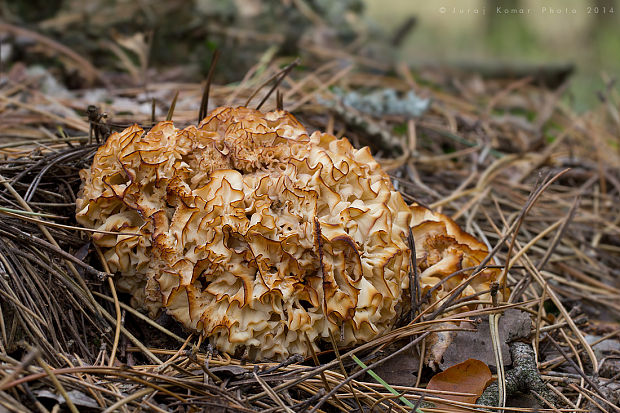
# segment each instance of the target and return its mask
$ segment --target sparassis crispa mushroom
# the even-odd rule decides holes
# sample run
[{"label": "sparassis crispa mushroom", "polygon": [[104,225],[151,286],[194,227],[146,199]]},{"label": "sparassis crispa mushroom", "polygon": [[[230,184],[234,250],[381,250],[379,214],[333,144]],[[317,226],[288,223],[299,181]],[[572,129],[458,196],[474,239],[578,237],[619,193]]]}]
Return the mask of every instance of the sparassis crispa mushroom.
[{"label": "sparassis crispa mushroom", "polygon": [[[121,234],[94,234],[94,242],[101,247],[112,272],[119,273],[117,287],[132,294],[132,305],[148,310],[152,316],[164,309],[187,328],[205,334],[219,350],[255,359],[281,359],[295,353],[311,354],[305,335],[313,346],[329,337],[330,329],[343,346],[365,342],[389,330],[408,305],[410,254],[407,242],[409,227],[413,228],[421,286],[425,292],[458,269],[476,266],[488,255],[485,246],[459,228],[451,219],[418,205],[408,206],[367,148],[355,149],[348,141],[318,131],[310,135],[292,115],[282,110],[266,113],[246,108],[218,107],[198,125],[179,130],[170,122],[160,122],[146,134],[137,124],[111,136],[96,153],[91,168],[81,171],[83,186],[77,201],[77,220],[84,226]],[[462,293],[463,297],[487,289],[497,272],[488,269],[476,277]],[[469,274],[453,277],[432,292],[431,302],[443,296]]]}]

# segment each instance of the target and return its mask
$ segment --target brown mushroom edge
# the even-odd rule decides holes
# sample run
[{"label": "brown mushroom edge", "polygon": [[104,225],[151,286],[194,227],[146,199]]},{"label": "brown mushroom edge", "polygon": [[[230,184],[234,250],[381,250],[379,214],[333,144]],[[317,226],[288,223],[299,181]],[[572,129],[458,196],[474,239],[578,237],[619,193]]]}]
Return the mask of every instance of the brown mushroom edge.
[{"label": "brown mushroom edge", "polygon": [[[187,328],[207,335],[218,350],[252,359],[283,359],[294,353],[310,355],[305,333],[317,351],[320,340],[329,340],[329,329],[346,346],[368,341],[388,331],[400,314],[408,308],[409,267],[408,226],[413,228],[421,284],[424,292],[458,269],[474,266],[487,256],[487,248],[445,216],[417,205],[408,206],[367,148],[356,150],[348,141],[318,131],[310,135],[292,115],[284,111],[264,113],[251,109],[222,107],[215,110],[198,125],[179,130],[170,122],[160,122],[146,134],[137,124],[111,136],[96,153],[91,168],[80,172],[83,183],[77,202],[77,221],[86,227],[122,233],[118,235],[94,234],[94,242],[101,247],[112,272],[118,273],[117,287],[132,295],[132,304],[149,312],[152,317],[164,309]],[[462,297],[487,290],[497,271],[485,270],[463,291]],[[466,277],[467,273],[451,279],[432,293],[431,302],[439,299]]]}]

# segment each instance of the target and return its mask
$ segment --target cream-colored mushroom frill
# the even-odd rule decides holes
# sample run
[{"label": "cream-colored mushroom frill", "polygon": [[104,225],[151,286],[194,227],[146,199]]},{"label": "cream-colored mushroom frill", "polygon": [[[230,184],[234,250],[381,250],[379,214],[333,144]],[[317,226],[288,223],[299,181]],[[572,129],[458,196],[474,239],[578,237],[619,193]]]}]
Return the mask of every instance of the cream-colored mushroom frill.
[{"label": "cream-colored mushroom frill", "polygon": [[[367,148],[357,150],[347,141],[318,131],[309,136],[303,126],[285,110],[263,113],[249,108],[217,108],[198,125],[179,130],[170,122],[160,122],[146,134],[137,124],[111,136],[97,152],[90,169],[81,171],[83,186],[77,201],[77,220],[84,226],[121,234],[94,234],[94,242],[101,247],[120,290],[131,293],[133,305],[148,310],[153,317],[163,308],[187,328],[204,333],[219,350],[256,359],[281,359],[295,353],[310,354],[305,334],[313,346],[329,337],[330,329],[343,346],[367,341],[387,331],[408,306],[410,254],[407,242],[408,226],[413,227],[421,285],[425,291],[460,268],[475,266],[487,255],[487,249],[446,217],[419,206],[408,207]],[[467,296],[486,289],[495,272],[488,270],[477,277],[462,294]],[[444,295],[467,276],[467,272],[460,277],[453,277],[432,292],[431,302]]]}]

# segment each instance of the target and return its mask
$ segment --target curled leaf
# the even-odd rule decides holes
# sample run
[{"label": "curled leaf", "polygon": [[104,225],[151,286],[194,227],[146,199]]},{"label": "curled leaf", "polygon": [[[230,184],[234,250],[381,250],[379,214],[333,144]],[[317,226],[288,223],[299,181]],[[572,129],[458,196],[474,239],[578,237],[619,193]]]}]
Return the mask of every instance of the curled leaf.
[{"label": "curled leaf", "polygon": [[[480,397],[484,390],[492,381],[492,376],[489,367],[484,363],[475,359],[468,359],[468,360],[450,367],[444,371],[439,373],[432,377],[428,384],[427,389],[443,391],[447,393],[437,396],[444,399],[449,400],[468,403],[474,403]],[[446,409],[455,412],[462,412],[469,411],[451,405],[436,403],[436,407]],[[471,395],[451,394],[448,393],[469,393]]]}]

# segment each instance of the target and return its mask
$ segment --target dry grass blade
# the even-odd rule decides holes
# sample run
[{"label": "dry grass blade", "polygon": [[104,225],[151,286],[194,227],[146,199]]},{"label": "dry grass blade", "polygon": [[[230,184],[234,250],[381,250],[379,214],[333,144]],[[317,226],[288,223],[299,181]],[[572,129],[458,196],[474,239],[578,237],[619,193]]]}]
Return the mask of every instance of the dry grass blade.
[{"label": "dry grass blade", "polygon": [[96,69],[92,64],[77,53],[65,46],[47,37],[40,34],[21,27],[14,26],[6,23],[0,23],[0,31],[10,33],[28,38],[41,43],[50,48],[66,55],[76,62],[78,67],[82,70],[85,75],[91,82],[97,79],[101,80],[106,86],[110,87],[110,86],[106,78],[102,76],[101,72]]},{"label": "dry grass blade", "polygon": [[[345,368],[341,358],[337,343],[335,339],[332,331],[330,329],[329,334],[333,349],[339,364],[340,370],[345,380],[348,380],[348,375]],[[363,411],[363,408],[356,391],[350,383],[349,388],[353,396],[359,411]]]},{"label": "dry grass blade", "polygon": [[[117,294],[115,285],[112,277],[108,277],[108,284],[113,296],[116,314],[116,324],[113,344],[111,352],[109,357],[109,361],[108,366],[112,367],[114,364],[116,353],[118,346],[120,336],[121,328],[122,317],[119,300]],[[95,246],[96,251],[103,266],[106,272],[111,273],[108,265],[103,254],[98,246]]]},{"label": "dry grass blade", "polygon": [[283,99],[284,99],[283,93],[278,90],[276,90],[276,110],[284,110],[284,103]]},{"label": "dry grass blade", "polygon": [[[320,364],[314,348],[307,335],[307,333],[304,333],[306,342],[311,351],[312,358],[315,366],[319,366]],[[321,372],[320,374],[325,390],[331,391],[331,387],[324,372]],[[342,401],[337,398],[336,400],[337,404],[341,410],[341,411],[346,412],[347,408]]]},{"label": "dry grass blade", "polygon": [[[122,309],[132,314],[146,323],[157,329],[171,338],[180,343],[184,343],[185,339],[173,333],[164,327],[158,324],[153,320],[131,307],[124,303],[120,302],[119,304]],[[101,293],[95,292],[94,294],[99,297],[108,301],[115,302],[114,298],[109,297]]]},{"label": "dry grass blade", "polygon": [[254,376],[257,381],[261,386],[269,395],[285,412],[289,413],[293,413],[293,411],[289,407],[285,405],[281,398],[268,386],[266,382],[259,377],[254,369],[253,374]]},{"label": "dry grass blade", "polygon": [[120,399],[116,402],[104,410],[103,413],[110,413],[114,412],[119,411],[120,408],[133,401],[139,399],[152,393],[157,390],[150,388],[146,388],[132,394],[129,396]]},{"label": "dry grass blade", "polygon": [[567,215],[564,219],[559,229],[550,246],[547,250],[545,254],[540,260],[536,267],[539,270],[543,270],[542,269],[547,263],[549,259],[552,255],[559,242],[560,242],[568,226],[573,219],[579,205],[579,198],[575,198],[575,200],[569,211]]},{"label": "dry grass blade", "polygon": [[166,118],[166,121],[171,121],[173,117],[175,108],[176,107],[176,103],[179,95],[179,91],[177,90],[170,105]]},{"label": "dry grass blade", "polygon": [[[45,221],[29,217],[26,214],[32,215],[37,214],[30,211],[15,213],[3,208],[0,208],[0,213],[5,215],[40,225],[71,230],[110,235],[119,235],[119,234],[131,236],[144,236],[144,234],[138,233],[120,232],[99,230],[55,223],[53,222]],[[43,217],[54,218],[58,218],[49,214],[44,214]]]},{"label": "dry grass blade", "polygon": [[409,283],[411,302],[411,313],[410,317],[412,322],[416,318],[416,314],[418,310],[421,300],[421,292],[419,283],[419,279],[418,268],[415,262],[415,257],[417,257],[414,238],[413,233],[411,228],[409,228],[408,237],[407,241],[411,252],[410,257],[410,264]]},{"label": "dry grass blade", "polygon": [[352,358],[361,368],[366,369],[368,368],[367,372],[374,379],[386,388],[393,396],[387,396],[381,399],[377,400],[371,407],[371,411],[381,402],[387,400],[391,400],[397,398],[409,407],[411,407],[416,413],[420,413],[422,412],[417,410],[412,403],[404,397],[404,393],[399,393],[395,390],[386,382],[380,377],[370,369],[360,360],[353,354]]},{"label": "dry grass blade", "polygon": [[37,360],[40,365],[45,371],[48,376],[51,380],[56,388],[60,393],[63,397],[67,406],[72,413],[79,413],[78,410],[65,389],[60,382],[50,367],[42,360],[40,356],[37,356]]},{"label": "dry grass blade", "polygon": [[[534,205],[536,201],[549,186],[563,175],[568,172],[567,168],[549,179],[545,178],[543,181],[531,195],[526,204],[523,208],[522,212],[515,221],[515,228],[510,230],[513,234],[511,243],[510,243],[507,255],[509,262],[510,260],[511,254],[520,228],[524,218]],[[502,287],[502,291],[507,291],[506,286],[506,275],[510,266],[506,266],[501,278]]]},{"label": "dry grass blade", "polygon": [[[309,413],[314,413],[331,397],[342,387],[347,384],[352,380],[360,376],[370,369],[373,369],[380,365],[386,361],[406,351],[415,345],[426,337],[430,332],[426,332],[410,342],[398,350],[382,359],[351,375],[345,380],[336,386],[319,401],[313,408]],[[351,353],[352,356],[354,353]]]},{"label": "dry grass blade", "polygon": [[549,340],[554,347],[560,352],[567,362],[572,365],[572,366],[588,383],[601,397],[605,398],[605,395],[593,381],[583,371],[583,369],[578,366],[572,359],[553,338],[550,334],[545,334],[545,338]]},{"label": "dry grass blade", "polygon": [[88,124],[78,119],[72,119],[64,118],[55,114],[51,112],[40,109],[35,106],[4,96],[0,93],[0,100],[1,100],[9,104],[24,108],[32,112],[40,114],[52,120],[57,122],[71,127],[83,132],[89,132],[90,129]]},{"label": "dry grass blade", "polygon": [[257,108],[258,110],[264,102],[278,86],[281,82],[292,69],[299,64],[299,59],[296,59],[270,78],[263,83],[255,89],[245,102],[244,106],[248,107],[253,98],[268,84],[275,79],[276,81],[274,85],[267,94],[265,98],[261,102]]},{"label": "dry grass blade", "polygon": [[88,273],[88,274],[93,275],[100,280],[105,280],[112,274],[100,271],[85,263],[79,259],[53,244],[37,238],[29,234],[22,233],[16,230],[13,234],[5,234],[37,245],[37,246],[50,251],[60,256],[67,261],[80,267]]},{"label": "dry grass blade", "polygon": [[283,69],[280,76],[276,80],[274,84],[256,107],[256,110],[259,110],[271,95],[278,87],[287,75],[298,65],[300,60],[298,58]]},{"label": "dry grass blade", "polygon": [[13,380],[26,368],[36,359],[38,360],[40,354],[40,350],[35,347],[30,350],[16,367],[0,381],[0,391],[7,390],[5,386]]},{"label": "dry grass blade", "polygon": [[220,53],[219,49],[216,49],[213,54],[210,66],[201,100],[199,109],[198,122],[199,123],[207,116],[208,112],[209,97],[213,76],[215,72],[215,68],[219,59]]},{"label": "dry grass blade", "polygon": [[[0,181],[11,194],[17,200],[21,207],[22,207],[29,212],[33,212],[29,205],[25,201],[15,190],[11,185],[4,177],[0,175]],[[92,302],[94,303],[94,299],[84,280],[82,276],[76,269],[72,261],[74,261],[70,259],[66,261],[68,267],[72,273],[79,281],[86,294],[90,296]],[[38,228],[44,235],[52,246],[60,251],[60,248],[57,242],[48,230],[41,224],[37,224]]]},{"label": "dry grass blade", "polygon": [[506,389],[506,382],[503,358],[499,333],[499,321],[502,314],[493,314],[489,315],[489,323],[491,335],[492,346],[495,358],[497,369],[497,375],[499,407],[505,407],[507,398]]}]

